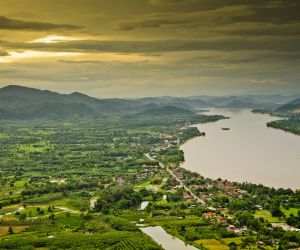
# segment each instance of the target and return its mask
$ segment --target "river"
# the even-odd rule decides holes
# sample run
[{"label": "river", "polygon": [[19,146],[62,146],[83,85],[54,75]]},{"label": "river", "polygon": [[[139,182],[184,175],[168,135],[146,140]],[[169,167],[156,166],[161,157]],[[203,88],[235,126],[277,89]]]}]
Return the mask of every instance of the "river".
[{"label": "river", "polygon": [[[182,165],[183,168],[196,172],[206,177],[213,178],[220,178],[239,182],[246,181],[254,183],[260,183],[267,186],[279,188],[280,187],[296,189],[300,189],[300,136],[295,135],[278,129],[268,128],[265,123],[281,118],[273,117],[263,114],[252,113],[250,109],[210,109],[206,114],[218,114],[231,118],[209,123],[201,124],[197,125],[199,130],[206,133],[206,137],[199,137],[192,139],[181,146],[185,156],[185,161]],[[229,128],[229,130],[222,130],[222,128]]]},{"label": "river", "polygon": [[142,232],[146,233],[148,235],[155,241],[159,244],[166,250],[196,250],[198,249],[190,245],[188,245],[183,241],[177,238],[172,236],[165,231],[162,227],[158,226],[154,227],[148,227],[140,228]]}]

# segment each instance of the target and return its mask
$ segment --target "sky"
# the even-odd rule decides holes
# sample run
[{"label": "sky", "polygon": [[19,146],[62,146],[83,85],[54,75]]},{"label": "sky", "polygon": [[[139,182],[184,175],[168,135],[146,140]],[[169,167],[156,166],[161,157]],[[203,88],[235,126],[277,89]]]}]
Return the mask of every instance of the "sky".
[{"label": "sky", "polygon": [[107,98],[112,97],[135,97],[171,95],[176,96],[215,95],[264,94],[291,94],[300,93],[300,0],[71,0],[0,0],[0,87],[12,84],[51,90],[66,93],[77,91],[97,97]]}]

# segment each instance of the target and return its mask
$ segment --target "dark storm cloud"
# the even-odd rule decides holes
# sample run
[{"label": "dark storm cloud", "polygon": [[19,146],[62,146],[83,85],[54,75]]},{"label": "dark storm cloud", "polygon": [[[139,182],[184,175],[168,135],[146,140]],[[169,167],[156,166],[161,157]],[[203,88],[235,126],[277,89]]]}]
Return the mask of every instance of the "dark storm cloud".
[{"label": "dark storm cloud", "polygon": [[59,29],[66,29],[70,30],[79,29],[80,27],[75,25],[65,24],[58,24],[42,22],[23,21],[21,20],[12,19],[2,16],[0,16],[0,29],[5,30],[24,30],[39,31],[43,31]]}]

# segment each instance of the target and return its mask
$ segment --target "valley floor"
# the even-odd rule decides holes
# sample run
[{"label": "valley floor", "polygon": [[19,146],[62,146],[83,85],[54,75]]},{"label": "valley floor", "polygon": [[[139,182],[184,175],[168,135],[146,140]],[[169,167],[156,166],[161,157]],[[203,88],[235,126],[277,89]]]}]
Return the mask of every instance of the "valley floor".
[{"label": "valley floor", "polygon": [[[219,120],[223,117],[186,115],[167,117],[113,117],[91,120],[78,120],[14,122],[0,126],[0,173],[0,249],[163,249],[155,241],[141,231],[139,227],[160,226],[168,233],[200,249],[292,249],[300,246],[299,218],[300,212],[300,191],[277,189],[247,183],[239,184],[219,179],[212,180],[179,167],[184,160],[183,152],[179,148],[181,144],[194,137],[203,135],[189,124]],[[141,209],[141,203],[148,205]]]}]

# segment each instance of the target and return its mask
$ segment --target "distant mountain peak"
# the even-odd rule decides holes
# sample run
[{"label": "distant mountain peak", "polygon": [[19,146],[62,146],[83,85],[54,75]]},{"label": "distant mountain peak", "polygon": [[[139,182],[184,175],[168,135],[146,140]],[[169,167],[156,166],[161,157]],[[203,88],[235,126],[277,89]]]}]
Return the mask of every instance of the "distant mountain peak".
[{"label": "distant mountain peak", "polygon": [[10,85],[8,85],[0,89],[3,90],[16,90],[14,89],[21,90],[36,90],[41,91],[43,90],[38,89],[25,86],[18,85],[12,84]]},{"label": "distant mountain peak", "polygon": [[298,99],[295,99],[283,105],[276,109],[276,111],[282,112],[286,112],[293,111],[297,109],[300,109],[300,98],[296,98]]},{"label": "distant mountain peak", "polygon": [[168,105],[167,106],[151,108],[142,112],[137,113],[140,115],[153,115],[157,116],[164,115],[190,115],[194,114],[192,111],[182,108]]},{"label": "distant mountain peak", "polygon": [[14,94],[31,93],[45,93],[58,94],[58,93],[47,90],[42,90],[35,88],[25,86],[17,85],[8,85],[0,89],[0,93]]},{"label": "distant mountain peak", "polygon": [[4,91],[21,90],[30,90],[31,88],[23,86],[17,85],[8,85],[0,89],[1,92]]},{"label": "distant mountain peak", "polygon": [[74,92],[69,95],[73,96],[86,96],[88,95],[78,92]]}]

